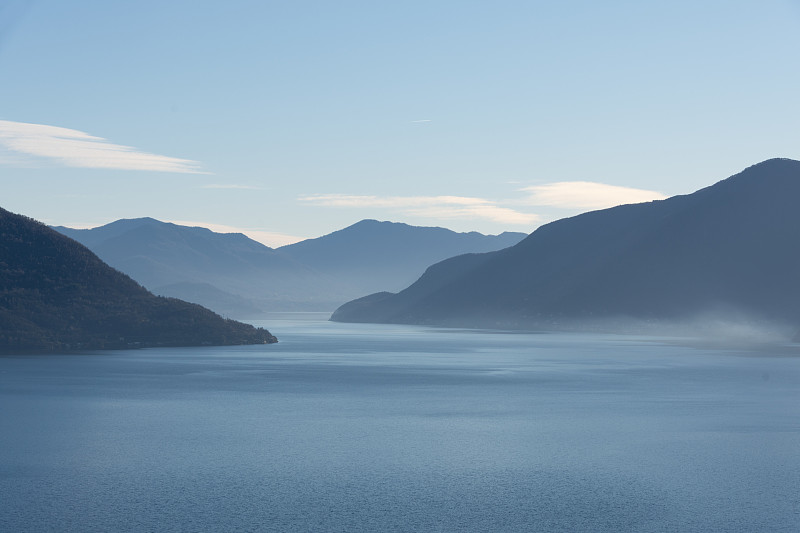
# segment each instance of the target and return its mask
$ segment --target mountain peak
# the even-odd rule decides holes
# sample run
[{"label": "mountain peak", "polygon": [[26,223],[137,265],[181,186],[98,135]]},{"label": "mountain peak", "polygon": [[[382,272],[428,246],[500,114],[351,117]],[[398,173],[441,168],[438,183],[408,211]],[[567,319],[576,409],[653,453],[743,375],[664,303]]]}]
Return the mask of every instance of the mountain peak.
[{"label": "mountain peak", "polygon": [[[736,174],[697,192],[698,196],[712,194],[719,196],[720,201],[727,196],[734,195],[742,205],[753,205],[758,202],[768,202],[775,201],[783,203],[786,199],[786,195],[793,196],[800,195],[800,161],[784,158],[769,159],[748,167]],[[726,191],[723,196],[722,191]]]},{"label": "mountain peak", "polygon": [[779,157],[775,157],[760,162],[750,166],[745,169],[745,171],[750,169],[768,167],[777,167],[796,168],[800,168],[800,161],[795,160],[790,158]]},{"label": "mountain peak", "polygon": [[[109,228],[114,227],[123,227],[128,229],[146,225],[161,225],[166,223],[151,217],[137,217],[139,218],[120,219],[98,227],[105,227]],[[91,229],[97,229],[96,227]]]},{"label": "mountain peak", "polygon": [[753,165],[746,168],[737,174],[719,183],[746,179],[755,179],[759,180],[768,179],[788,179],[797,180],[800,169],[800,161],[787,158],[772,158]]}]

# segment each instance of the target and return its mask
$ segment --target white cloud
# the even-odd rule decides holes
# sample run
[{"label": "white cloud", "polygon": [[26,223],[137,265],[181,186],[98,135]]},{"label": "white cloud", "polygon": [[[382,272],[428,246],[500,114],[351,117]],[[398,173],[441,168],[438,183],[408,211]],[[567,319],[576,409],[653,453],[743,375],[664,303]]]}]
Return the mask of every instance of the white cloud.
[{"label": "white cloud", "polygon": [[490,204],[476,204],[472,205],[442,205],[408,209],[407,213],[418,216],[441,219],[483,219],[505,224],[522,225],[528,226],[537,223],[540,219],[539,215],[519,212],[514,210]]},{"label": "white cloud", "polygon": [[179,225],[194,227],[203,227],[218,233],[241,233],[254,240],[271,247],[277,247],[286,245],[305,240],[305,237],[301,237],[279,233],[266,231],[259,229],[243,228],[232,226],[205,222],[173,220],[169,220],[165,222],[168,222]]},{"label": "white cloud", "polygon": [[541,185],[526,187],[521,190],[530,194],[525,203],[530,205],[543,206],[551,206],[570,209],[601,209],[624,204],[638,203],[664,199],[667,197],[660,192],[640,189],[617,186],[593,182],[575,181],[577,182],[558,182]]},{"label": "white cloud", "polygon": [[384,197],[362,195],[320,194],[299,197],[300,201],[316,205],[332,207],[367,208],[381,208],[399,211],[407,215],[422,216],[431,218],[446,219],[460,218],[464,219],[477,218],[508,224],[530,225],[536,223],[539,219],[538,215],[516,211],[511,209],[498,206],[495,202],[481,198],[452,196],[406,196]]},{"label": "white cloud", "polygon": [[114,144],[104,139],[77,130],[47,125],[15,122],[0,120],[0,146],[12,152],[25,155],[53,159],[68,167],[117,169],[183,173],[201,173],[199,162],[148,153],[132,147]]}]

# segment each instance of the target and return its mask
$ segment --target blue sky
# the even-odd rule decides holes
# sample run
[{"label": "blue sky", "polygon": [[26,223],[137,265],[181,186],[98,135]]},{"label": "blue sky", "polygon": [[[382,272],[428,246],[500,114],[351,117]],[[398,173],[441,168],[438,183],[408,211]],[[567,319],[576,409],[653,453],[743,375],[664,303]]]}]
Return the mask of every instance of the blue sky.
[{"label": "blue sky", "polygon": [[542,223],[597,207],[691,192],[769,157],[800,158],[800,0],[631,2],[443,1],[140,1],[135,2],[3,0],[0,4],[0,178],[3,208],[53,224],[90,228],[116,219],[146,216],[246,233],[270,244],[318,236],[368,217],[496,234],[506,230],[529,232]]}]

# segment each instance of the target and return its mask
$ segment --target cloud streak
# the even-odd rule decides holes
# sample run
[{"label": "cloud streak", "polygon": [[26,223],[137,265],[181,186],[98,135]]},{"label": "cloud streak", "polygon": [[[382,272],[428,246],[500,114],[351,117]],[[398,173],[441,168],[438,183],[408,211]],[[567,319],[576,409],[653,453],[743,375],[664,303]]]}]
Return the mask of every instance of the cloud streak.
[{"label": "cloud streak", "polygon": [[129,146],[114,144],[101,137],[97,137],[81,131],[49,125],[16,122],[0,120],[0,146],[14,153],[50,159],[68,167],[131,170],[182,173],[202,173],[198,162],[190,160],[148,153]]},{"label": "cloud streak", "polygon": [[218,189],[241,190],[258,190],[261,188],[247,185],[227,184],[208,184],[206,185],[202,185],[201,188],[206,189]]},{"label": "cloud streak", "polygon": [[589,210],[606,208],[618,205],[663,199],[667,197],[659,192],[592,182],[558,182],[526,187],[519,189],[526,197],[502,202],[482,198],[458,196],[390,196],[336,194],[314,194],[299,197],[299,201],[306,204],[327,207],[357,209],[384,209],[398,212],[404,215],[440,219],[481,219],[503,224],[532,226],[545,222],[541,215],[522,211],[499,205],[503,203],[518,206],[553,207],[572,210]]},{"label": "cloud streak", "polygon": [[576,181],[574,182],[558,182],[526,187],[520,190],[529,194],[525,201],[527,205],[556,207],[568,209],[601,209],[626,204],[647,202],[667,198],[664,194],[654,191],[610,185],[594,182]]},{"label": "cloud streak", "polygon": [[530,225],[536,223],[539,219],[538,215],[522,212],[499,206],[494,202],[483,198],[452,196],[402,196],[384,197],[363,195],[319,194],[315,195],[300,196],[299,201],[313,205],[346,208],[380,208],[394,210],[408,215],[442,219],[483,219],[508,224]]}]

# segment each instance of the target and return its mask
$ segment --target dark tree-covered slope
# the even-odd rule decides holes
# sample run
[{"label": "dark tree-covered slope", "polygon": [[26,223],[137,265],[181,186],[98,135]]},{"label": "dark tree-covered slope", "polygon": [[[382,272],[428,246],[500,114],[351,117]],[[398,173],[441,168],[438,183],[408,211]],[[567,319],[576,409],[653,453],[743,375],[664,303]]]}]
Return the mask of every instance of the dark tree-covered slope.
[{"label": "dark tree-covered slope", "polygon": [[61,351],[75,349],[111,349],[132,347],[248,344],[277,342],[267,330],[223,318],[200,306],[174,299],[154,296],[127,276],[109,267],[84,246],[29,218],[0,209],[0,352],[41,351]]},{"label": "dark tree-covered slope", "polygon": [[592,212],[544,225],[517,245],[494,253],[456,257],[433,266],[414,284],[397,294],[374,296],[345,304],[333,314],[334,321],[414,323],[490,327],[547,327],[623,319],[644,321],[687,320],[705,316],[731,316],[787,324],[800,324],[800,161],[774,159],[755,165],[736,175],[690,195]]}]

